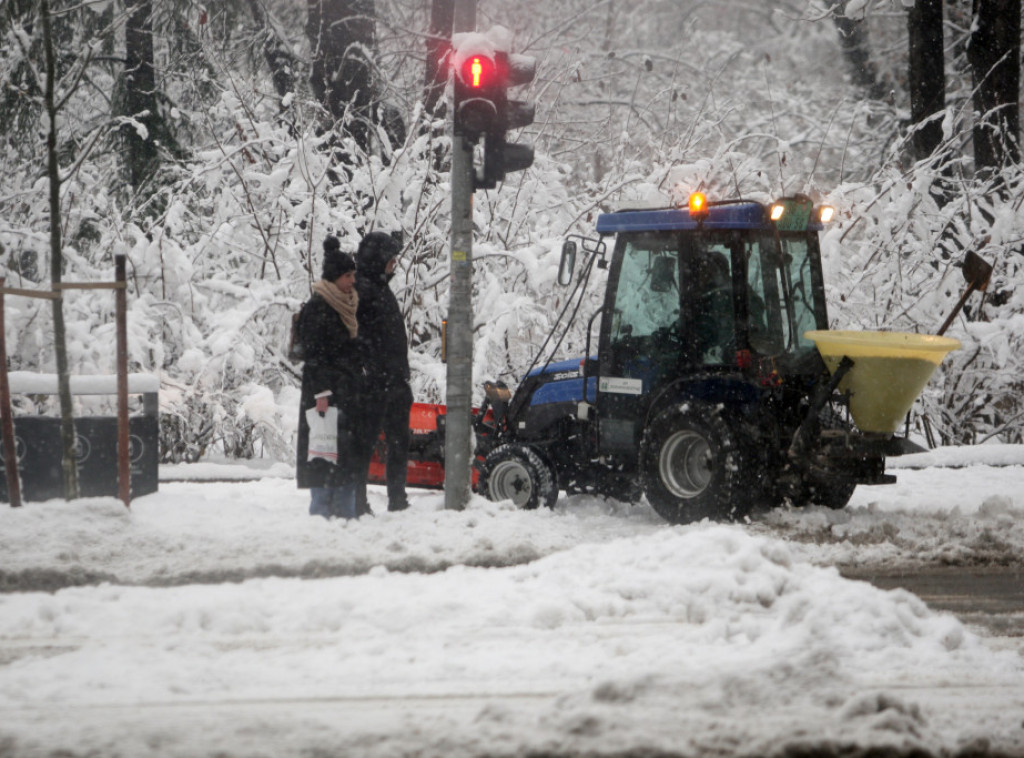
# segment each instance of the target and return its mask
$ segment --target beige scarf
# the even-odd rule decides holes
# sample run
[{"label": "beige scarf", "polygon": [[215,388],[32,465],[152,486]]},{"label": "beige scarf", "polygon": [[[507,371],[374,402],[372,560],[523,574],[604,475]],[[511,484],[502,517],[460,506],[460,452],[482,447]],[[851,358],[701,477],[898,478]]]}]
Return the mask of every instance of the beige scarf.
[{"label": "beige scarf", "polygon": [[358,302],[358,295],[354,289],[348,294],[341,292],[332,282],[320,279],[312,285],[314,293],[318,294],[337,312],[353,338],[357,337],[358,327],[356,316]]}]

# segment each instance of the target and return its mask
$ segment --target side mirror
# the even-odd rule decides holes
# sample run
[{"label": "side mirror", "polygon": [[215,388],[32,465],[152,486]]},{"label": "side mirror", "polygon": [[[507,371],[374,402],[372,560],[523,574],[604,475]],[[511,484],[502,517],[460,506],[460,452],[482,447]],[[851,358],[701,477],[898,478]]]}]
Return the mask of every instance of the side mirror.
[{"label": "side mirror", "polygon": [[562,245],[561,258],[558,273],[558,283],[562,286],[567,286],[571,281],[574,270],[577,252],[577,245],[574,241],[568,240]]}]

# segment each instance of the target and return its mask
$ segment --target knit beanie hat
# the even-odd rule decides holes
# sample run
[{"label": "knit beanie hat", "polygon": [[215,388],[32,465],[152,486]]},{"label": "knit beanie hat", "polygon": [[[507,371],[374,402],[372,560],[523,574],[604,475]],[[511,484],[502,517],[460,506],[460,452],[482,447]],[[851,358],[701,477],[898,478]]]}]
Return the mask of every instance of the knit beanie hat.
[{"label": "knit beanie hat", "polygon": [[356,265],[352,256],[341,251],[339,240],[333,236],[328,236],[323,243],[324,253],[322,279],[329,281],[334,281],[341,276],[356,269]]}]

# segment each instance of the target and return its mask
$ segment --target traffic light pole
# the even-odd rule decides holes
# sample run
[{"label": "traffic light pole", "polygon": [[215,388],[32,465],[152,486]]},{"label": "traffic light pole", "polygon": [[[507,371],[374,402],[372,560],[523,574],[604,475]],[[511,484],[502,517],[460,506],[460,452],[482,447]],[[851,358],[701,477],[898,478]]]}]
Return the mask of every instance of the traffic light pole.
[{"label": "traffic light pole", "polygon": [[[452,196],[452,217],[449,302],[447,329],[447,356],[445,440],[445,508],[449,510],[463,510],[469,501],[473,447],[471,412],[473,348],[472,341],[472,273],[473,269],[472,246],[473,146],[463,135],[454,135],[451,178]],[[455,0],[454,32],[474,31],[476,23],[476,0]]]}]

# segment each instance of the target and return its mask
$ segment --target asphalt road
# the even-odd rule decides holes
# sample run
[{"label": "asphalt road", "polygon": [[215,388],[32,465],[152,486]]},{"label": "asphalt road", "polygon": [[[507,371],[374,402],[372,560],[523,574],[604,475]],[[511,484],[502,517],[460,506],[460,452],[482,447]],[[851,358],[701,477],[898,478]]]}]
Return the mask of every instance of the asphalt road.
[{"label": "asphalt road", "polygon": [[918,596],[934,609],[952,612],[964,622],[999,637],[1018,638],[1024,651],[1024,566],[988,566],[982,567],[945,566],[910,568],[895,571],[880,571],[869,568],[843,570],[842,575],[848,578],[867,581],[882,589],[903,588]]}]

